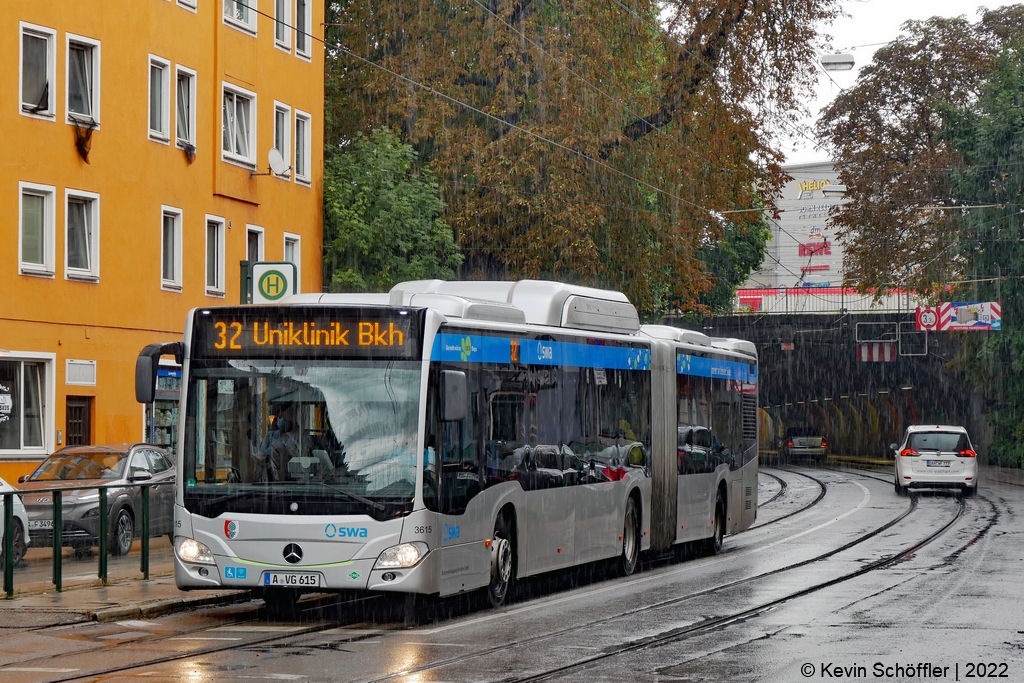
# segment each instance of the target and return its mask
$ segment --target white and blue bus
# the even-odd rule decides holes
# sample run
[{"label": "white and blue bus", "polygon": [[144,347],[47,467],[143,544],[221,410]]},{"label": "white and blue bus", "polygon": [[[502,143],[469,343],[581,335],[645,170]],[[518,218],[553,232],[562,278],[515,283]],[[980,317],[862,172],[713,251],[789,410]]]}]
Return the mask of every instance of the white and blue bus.
[{"label": "white and blue bus", "polygon": [[494,282],[417,281],[399,284],[387,295],[295,295],[281,304],[199,308],[190,312],[183,341],[144,348],[136,367],[137,399],[150,402],[160,355],[173,354],[183,367],[174,539],[176,583],[181,589],[255,588],[272,611],[288,613],[302,592],[362,590],[447,595],[482,589],[499,606],[516,578],[613,558],[623,574],[632,574],[641,553],[698,541],[707,553],[719,552],[724,535],[748,528],[756,516],[758,365],[754,344],[662,326],[641,326],[635,309],[621,293],[542,281]]}]

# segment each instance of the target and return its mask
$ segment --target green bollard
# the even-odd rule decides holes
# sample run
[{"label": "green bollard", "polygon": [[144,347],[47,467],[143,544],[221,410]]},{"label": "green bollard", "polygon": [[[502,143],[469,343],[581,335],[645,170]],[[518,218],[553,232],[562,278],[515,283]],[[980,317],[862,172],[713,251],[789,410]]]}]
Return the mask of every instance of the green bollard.
[{"label": "green bollard", "polygon": [[13,512],[14,492],[3,493],[3,516],[4,520],[3,551],[4,560],[3,573],[4,590],[8,598],[12,597],[14,592],[13,569],[13,541],[14,517]]},{"label": "green bollard", "polygon": [[149,580],[149,560],[150,532],[150,496],[151,486],[144,485],[141,492],[142,498],[142,527],[141,550],[141,569],[144,580]]},{"label": "green bollard", "polygon": [[98,576],[106,585],[108,576],[107,557],[108,535],[108,507],[107,503],[108,493],[104,486],[99,489],[99,507],[100,523],[98,543],[99,547],[99,569]]},{"label": "green bollard", "polygon": [[62,537],[62,503],[63,499],[61,491],[55,491],[53,498],[53,535],[53,583],[57,592],[62,592],[62,554],[63,550]]}]

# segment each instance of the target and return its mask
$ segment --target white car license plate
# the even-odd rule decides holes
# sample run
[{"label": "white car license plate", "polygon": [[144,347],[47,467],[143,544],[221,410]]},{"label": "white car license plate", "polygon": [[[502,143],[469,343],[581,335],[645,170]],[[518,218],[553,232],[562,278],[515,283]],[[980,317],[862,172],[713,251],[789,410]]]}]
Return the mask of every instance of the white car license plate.
[{"label": "white car license plate", "polygon": [[320,587],[320,574],[314,573],[278,572],[264,572],[262,584],[266,586],[297,587]]},{"label": "white car license plate", "polygon": [[53,519],[46,519],[44,520],[29,520],[29,530],[46,529],[53,529]]},{"label": "white car license plate", "polygon": [[930,460],[926,462],[928,467],[950,467],[950,461],[938,460]]}]

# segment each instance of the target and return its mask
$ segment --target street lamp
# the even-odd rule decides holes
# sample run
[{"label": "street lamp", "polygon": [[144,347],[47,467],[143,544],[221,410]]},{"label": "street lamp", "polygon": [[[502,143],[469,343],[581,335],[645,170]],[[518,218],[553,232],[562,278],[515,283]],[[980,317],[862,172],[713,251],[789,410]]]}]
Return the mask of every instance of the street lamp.
[{"label": "street lamp", "polygon": [[854,56],[849,53],[834,53],[834,54],[821,55],[820,62],[823,68],[827,71],[848,71],[853,69],[855,63]]}]

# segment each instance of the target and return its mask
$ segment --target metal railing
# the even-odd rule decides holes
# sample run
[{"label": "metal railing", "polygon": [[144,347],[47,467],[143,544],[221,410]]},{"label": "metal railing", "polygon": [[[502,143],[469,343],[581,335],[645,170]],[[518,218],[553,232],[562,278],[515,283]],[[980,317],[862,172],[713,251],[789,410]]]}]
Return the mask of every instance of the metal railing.
[{"label": "metal railing", "polygon": [[[11,598],[14,593],[14,502],[15,497],[28,492],[16,490],[0,493],[3,499],[3,536],[2,543],[3,565],[3,586],[6,597]],[[53,493],[53,543],[52,582],[57,592],[62,591],[63,531],[63,494],[69,490],[65,487],[44,489],[32,489],[31,493]],[[99,495],[99,525],[97,540],[99,558],[98,577],[104,584],[108,584],[108,563],[109,517],[108,488],[125,489],[125,484],[92,486],[76,486],[74,490],[97,490]],[[155,486],[173,486],[173,482],[138,482],[130,484],[127,488],[141,488],[141,553],[140,570],[145,580],[150,579],[150,489]],[[24,533],[28,539],[30,530],[25,528]]]}]

